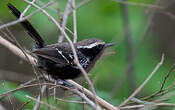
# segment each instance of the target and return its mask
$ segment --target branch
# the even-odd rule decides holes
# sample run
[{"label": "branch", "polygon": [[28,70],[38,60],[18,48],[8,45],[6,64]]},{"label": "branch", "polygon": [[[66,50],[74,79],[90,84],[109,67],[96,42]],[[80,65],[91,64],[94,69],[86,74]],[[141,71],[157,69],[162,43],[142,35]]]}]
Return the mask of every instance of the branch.
[{"label": "branch", "polygon": [[[46,7],[47,9],[55,13],[58,13],[58,10],[51,6],[52,7]],[[42,0],[38,0],[35,2],[42,6],[46,5],[45,4]],[[49,0],[52,2],[54,2],[54,0]]]},{"label": "branch", "polygon": [[[9,102],[12,107],[12,110],[15,110],[14,104],[12,102],[11,96],[7,96]],[[5,86],[4,79],[2,85],[4,89],[4,91],[8,91],[7,90]]]},{"label": "branch", "polygon": [[[7,28],[8,27],[16,24],[26,20],[30,18],[32,16],[38,13],[39,12],[41,11],[38,9],[37,10],[25,17],[22,18],[24,19],[19,20],[21,19],[15,20],[6,24],[1,25],[0,28],[0,29]],[[42,7],[42,9],[45,8],[54,3],[53,1],[52,1],[48,3]]]},{"label": "branch", "polygon": [[[91,92],[87,89],[83,87],[77,83],[71,80],[66,80],[77,88],[82,91],[90,98],[94,100],[95,100],[95,99],[92,92]],[[118,110],[120,109],[110,104],[98,96],[96,96],[96,99],[100,105],[108,110]]]},{"label": "branch", "polygon": [[98,108],[97,108],[95,103],[88,98],[85,94],[81,92],[77,89],[76,88],[72,90],[74,93],[78,95],[83,99],[91,106],[95,109],[100,109]]},{"label": "branch", "polygon": [[[149,96],[148,96],[140,99],[147,100],[153,98],[159,95],[163,92],[164,92],[164,89],[163,89],[167,80],[167,79],[170,75],[174,69],[175,68],[175,64],[173,64],[168,72],[164,78],[163,82],[162,82],[160,90],[156,92]],[[173,86],[174,86],[174,85],[173,84]]]},{"label": "branch", "polygon": [[[39,94],[37,100],[40,101],[41,101],[43,95],[46,90],[46,87],[48,86],[44,85],[43,85],[41,89],[41,94]],[[35,105],[34,106],[33,110],[38,110],[40,106],[40,103],[36,101]]]},{"label": "branch", "polygon": [[56,98],[56,100],[64,102],[71,103],[83,104],[87,104],[87,102],[83,101],[79,101],[69,100],[58,98]]},{"label": "branch", "polygon": [[160,61],[152,72],[147,78],[135,91],[125,100],[119,105],[119,108],[124,105],[138,94],[142,89],[148,82],[153,76],[157,71],[163,63],[164,59],[164,54],[162,54],[162,56],[161,61]]},{"label": "branch", "polygon": [[[71,0],[68,0],[66,6],[63,16],[63,20],[61,25],[63,30],[65,30],[68,18],[68,17],[70,13],[70,4]],[[59,44],[60,43],[63,42],[64,38],[62,31],[58,39]]]},{"label": "branch", "polygon": [[[19,19],[21,20],[25,15],[27,11],[28,11],[31,6],[30,3],[26,8],[21,14]],[[37,0],[33,0],[32,3],[33,3]]]},{"label": "branch", "polygon": [[51,105],[37,99],[29,96],[27,94],[25,97],[34,101],[38,103],[42,104],[55,110],[60,110],[56,107]]},{"label": "branch", "polygon": [[157,5],[149,4],[142,3],[132,2],[120,0],[112,0],[114,1],[122,4],[127,5],[137,6],[150,8],[163,9],[163,7]]},{"label": "branch", "polygon": [[166,107],[164,106],[171,107],[175,107],[175,104],[169,103],[155,103],[153,104],[143,104],[130,106],[121,107],[120,109],[122,110],[125,109],[123,110],[130,109],[135,109],[142,108],[146,106],[156,107],[157,106],[162,106]]},{"label": "branch", "polygon": [[74,38],[73,42],[76,43],[77,41],[77,25],[76,12],[75,0],[71,0],[72,5],[73,19],[73,25],[74,29],[73,27],[74,31],[74,36],[73,34]]},{"label": "branch", "polygon": [[[8,49],[13,53],[21,58],[26,61],[27,61],[26,57],[21,50],[22,49],[20,49],[8,41],[2,37],[0,35],[0,44],[7,48]],[[26,54],[30,61],[33,65],[36,65],[36,59],[27,53]]]},{"label": "branch", "polygon": [[[66,27],[68,16],[74,11],[70,9],[70,6],[71,0],[68,0],[64,13],[63,18],[63,20],[61,25],[63,29],[65,28],[67,30],[73,35],[71,31],[67,28]],[[78,4],[75,8],[75,10],[76,10],[86,4],[92,0],[84,0]],[[58,42],[63,42],[64,37],[62,33],[61,34],[59,37]]]},{"label": "branch", "polygon": [[[140,37],[140,38],[137,45],[136,46],[136,47],[133,52],[132,58],[132,62],[128,62],[127,67],[125,72],[126,73],[122,75],[119,79],[122,79],[118,81],[117,82],[118,85],[114,88],[114,92],[113,92],[114,94],[116,90],[117,91],[119,87],[120,87],[123,82],[125,78],[124,76],[128,71],[129,70],[132,68],[132,64],[134,60],[135,60],[137,55],[140,48],[140,46],[141,48],[143,43],[145,39],[145,38],[147,35],[148,31],[149,31],[151,26],[153,23],[152,22],[156,9],[154,8],[151,13],[147,21],[146,27],[145,27],[144,31]],[[124,4],[127,5],[124,3],[129,3],[127,1],[115,0],[113,1],[120,1]],[[156,0],[156,6],[158,6],[158,5],[160,1],[161,0]],[[133,5],[131,4],[126,4],[129,5]],[[132,2],[130,3],[134,3],[136,2]],[[139,5],[138,3],[137,5]],[[146,3],[145,5],[147,5]],[[140,6],[142,6],[141,4]]]},{"label": "branch", "polygon": [[19,106],[16,110],[21,110],[28,104],[33,100],[28,100],[28,101]]},{"label": "branch", "polygon": [[[131,76],[129,77],[128,78],[128,82],[130,91],[132,91],[136,88],[135,84],[136,85],[134,73],[134,67],[133,52],[134,52],[133,49],[133,36],[131,30],[130,19],[129,17],[128,6],[123,4],[121,5],[122,9],[123,20],[124,30],[124,35],[126,40],[126,44],[127,60],[127,65],[128,63],[127,68],[128,66],[130,63],[130,68],[128,68],[126,70],[126,76]],[[123,0],[124,3],[127,0]]]}]

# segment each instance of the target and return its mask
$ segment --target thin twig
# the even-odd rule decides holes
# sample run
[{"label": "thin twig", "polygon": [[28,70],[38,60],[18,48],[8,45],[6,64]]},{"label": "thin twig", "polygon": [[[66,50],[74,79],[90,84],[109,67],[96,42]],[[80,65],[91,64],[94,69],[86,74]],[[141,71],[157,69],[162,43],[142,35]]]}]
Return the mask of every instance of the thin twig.
[{"label": "thin twig", "polygon": [[135,109],[142,108],[148,105],[150,106],[154,107],[158,106],[162,106],[166,107],[164,106],[169,107],[175,107],[175,104],[169,103],[155,103],[153,104],[147,104],[147,105],[145,104],[136,105],[130,106],[121,107],[120,109],[122,110],[125,109],[123,110],[130,109],[128,110],[132,109]]},{"label": "thin twig", "polygon": [[[68,0],[66,6],[63,16],[63,20],[61,25],[63,30],[65,30],[68,18],[68,17],[70,13],[70,4],[71,0]],[[64,38],[64,36],[62,32],[61,33],[58,39],[59,44],[60,43],[63,42]]]},{"label": "thin twig", "polygon": [[[38,9],[37,10],[25,17],[22,17],[24,18],[20,20],[20,19],[12,21],[13,22],[9,22],[6,24],[0,25],[0,31],[2,29],[16,24],[26,20],[30,18],[32,16],[38,13],[39,12],[41,11]],[[52,1],[48,3],[42,7],[42,9],[45,8],[54,3],[53,1]]]},{"label": "thin twig", "polygon": [[144,100],[148,100],[154,97],[160,95],[158,94],[162,94],[160,93],[165,91],[163,89],[167,80],[167,79],[174,69],[175,68],[175,64],[173,64],[170,69],[169,71],[164,78],[163,82],[162,82],[160,90],[156,92],[149,96],[142,98]]},{"label": "thin twig", "polygon": [[83,1],[78,4],[77,3],[76,9],[77,9],[90,2],[92,0],[83,0]]},{"label": "thin twig", "polygon": [[114,1],[122,4],[136,6],[145,7],[150,8],[163,9],[163,7],[156,5],[150,4],[140,3],[127,1],[121,0],[112,0]]},{"label": "thin twig", "polygon": [[83,104],[87,104],[87,102],[83,101],[84,102],[80,101],[68,100],[57,98],[56,99],[56,100],[69,103],[74,103]]},{"label": "thin twig", "polygon": [[0,99],[2,99],[4,97],[14,93],[15,92],[19,90],[27,88],[40,86],[47,85],[59,87],[61,87],[65,89],[69,89],[68,90],[70,89],[66,87],[61,85],[56,85],[52,83],[43,83],[39,84],[34,84],[22,86],[23,87],[20,86],[12,90],[10,90],[2,94],[0,94]]},{"label": "thin twig", "polygon": [[157,71],[163,63],[164,61],[164,54],[162,54],[162,56],[161,60],[157,65],[152,72],[146,79],[134,92],[125,100],[119,105],[119,109],[120,108],[124,105],[134,97],[137,95],[148,82],[153,76]]},{"label": "thin twig", "polygon": [[[54,88],[54,101],[56,98],[56,88]],[[57,85],[57,81],[55,81],[55,85]]]},{"label": "thin twig", "polygon": [[[44,93],[46,90],[47,86],[45,85],[43,85],[41,89],[41,94],[39,94],[37,100],[40,101],[41,101],[42,98]],[[40,103],[36,101],[35,105],[34,106],[33,110],[38,110],[40,106]]]},{"label": "thin twig", "polygon": [[167,80],[167,79],[170,75],[174,69],[175,68],[175,64],[173,64],[170,69],[169,71],[164,78],[163,82],[159,91],[161,92],[163,89]]},{"label": "thin twig", "polygon": [[[47,103],[50,104],[50,98],[49,95],[50,97],[49,91],[50,93],[49,89],[49,86],[47,86],[46,89],[46,95]],[[48,110],[51,110],[50,106],[49,108],[48,106]]]},{"label": "thin twig", "polygon": [[[16,55],[23,59],[27,61],[26,57],[22,51],[22,50],[17,47],[2,37],[0,35],[0,44],[6,47],[7,48]],[[26,53],[27,57],[29,58],[31,63],[35,65],[36,63],[35,64],[36,60],[36,59],[30,55]]]},{"label": "thin twig", "polygon": [[[163,96],[165,94],[175,90],[175,87],[170,87],[172,88],[169,88],[162,90],[162,92],[156,94],[156,97],[161,96]],[[140,98],[143,100],[148,100],[149,95],[148,97]],[[154,94],[155,94],[155,93],[154,92]],[[155,96],[154,95],[154,97],[155,97]]]},{"label": "thin twig", "polygon": [[60,110],[56,107],[51,105],[37,99],[29,96],[27,94],[25,97],[34,101],[38,103],[42,104],[55,110]]},{"label": "thin twig", "polygon": [[[35,78],[33,79],[32,79],[22,84],[21,83],[19,87],[25,86],[34,82],[38,79]],[[42,78],[42,76],[39,76],[39,78]]]},{"label": "thin twig", "polygon": [[[40,4],[38,5],[44,6],[46,4],[44,2],[40,0],[36,0],[36,3]],[[55,13],[59,12],[56,10],[58,9],[56,9],[53,7],[45,7]],[[54,0],[51,1],[54,2]]]},{"label": "thin twig", "polygon": [[0,31],[3,35],[4,36],[11,42],[14,42],[14,40],[10,37],[9,36],[7,33],[2,30],[0,30]]},{"label": "thin twig", "polygon": [[[24,19],[23,18],[31,6],[30,3],[21,14],[19,19],[22,20],[20,19]],[[37,0],[32,0],[32,4],[33,3]]]},{"label": "thin twig", "polygon": [[18,87],[12,90],[10,90],[2,94],[0,94],[0,99],[2,99],[4,97],[14,93],[15,92],[22,89],[32,87],[39,86],[39,84],[33,84],[31,85],[24,86],[22,87]]},{"label": "thin twig", "polygon": [[[96,109],[96,107],[95,103],[91,100],[83,93],[78,90],[76,86],[74,86],[70,88],[67,87],[66,89],[67,89],[78,95],[86,101],[87,103],[88,104],[95,109]],[[59,87],[61,87],[56,85],[50,88],[51,89]]]},{"label": "thin twig", "polygon": [[82,98],[91,106],[95,109],[97,109],[96,104],[88,98],[85,94],[81,92],[77,89],[75,89],[71,90]]},{"label": "thin twig", "polygon": [[[68,16],[74,11],[70,9],[70,6],[71,0],[68,0],[67,3],[63,16],[63,20],[61,25],[63,29],[65,28],[67,30],[73,35],[72,33],[66,26],[68,18]],[[76,10],[86,4],[92,0],[84,0],[78,4],[77,5],[75,8],[75,10]],[[62,32],[58,39],[58,42],[63,42],[64,38],[64,34],[63,36]]]},{"label": "thin twig", "polygon": [[[141,36],[139,41],[135,49],[134,50],[132,57],[133,62],[134,61],[137,55],[139,50],[142,46],[142,45],[145,40],[145,38],[147,34],[150,29],[150,28],[152,25],[152,21],[155,13],[155,9],[153,9],[152,12],[149,17],[147,21],[146,27],[142,35]],[[112,93],[116,93],[116,92],[123,82],[125,78],[124,76],[127,72],[129,70],[132,68],[132,62],[129,62],[127,65],[127,67],[124,75],[123,73],[122,75],[119,79],[121,80],[117,81],[116,85],[117,84],[115,88],[114,87],[114,92]],[[160,1],[161,0],[156,0],[156,5],[158,5]]]},{"label": "thin twig", "polygon": [[[130,88],[130,92],[131,91],[135,90],[136,86],[136,84],[134,74],[134,68],[133,55],[133,51],[134,53],[133,48],[133,37],[132,35],[130,22],[128,10],[128,6],[124,4],[122,4],[122,11],[123,17],[124,31],[126,42],[127,59],[127,64],[131,64],[131,67],[130,68],[126,70],[126,76],[131,76],[127,78],[129,79],[128,83]],[[124,3],[126,0],[123,0]]]},{"label": "thin twig", "polygon": [[[34,65],[32,65],[34,74],[35,74],[35,76],[39,85],[39,91],[40,89],[39,93],[38,100],[40,99],[41,101],[42,98],[43,93],[44,95],[45,87],[44,89],[42,85],[41,87],[41,82],[39,76],[38,72],[37,74],[38,70]],[[41,105],[36,103],[33,109],[33,110],[38,110],[40,106]],[[35,108],[36,106],[36,109]],[[38,108],[37,109],[37,107],[38,107]]]},{"label": "thin twig", "polygon": [[[71,80],[66,80],[73,85],[81,91],[82,91],[91,99],[95,100],[95,97],[94,97],[92,92],[91,92],[85,88],[84,88],[80,85]],[[110,104],[101,98],[97,96],[96,95],[96,99],[100,105],[108,110],[118,110],[120,109],[116,107],[111,104]]]},{"label": "thin twig", "polygon": [[76,8],[75,1],[76,0],[71,0],[72,7],[73,17],[73,25],[74,33],[73,37],[74,35],[73,43],[76,43],[77,41],[77,23],[76,14],[76,10],[75,6]]},{"label": "thin twig", "polygon": [[30,100],[26,102],[21,105],[21,106],[16,109],[17,110],[23,110],[23,107],[30,103],[32,100]]},{"label": "thin twig", "polygon": [[[11,96],[7,96],[9,102],[12,107],[12,110],[15,110],[14,104],[12,102]],[[7,90],[5,86],[4,79],[2,85],[4,89],[4,91],[8,91]]]}]

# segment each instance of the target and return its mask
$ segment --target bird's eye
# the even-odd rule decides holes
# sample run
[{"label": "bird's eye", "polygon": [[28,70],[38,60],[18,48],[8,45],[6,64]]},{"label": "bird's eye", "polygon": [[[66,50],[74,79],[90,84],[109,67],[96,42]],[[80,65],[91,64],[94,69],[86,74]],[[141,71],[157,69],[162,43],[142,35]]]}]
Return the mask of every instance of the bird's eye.
[{"label": "bird's eye", "polygon": [[98,45],[97,48],[99,48],[104,47],[102,45]]}]

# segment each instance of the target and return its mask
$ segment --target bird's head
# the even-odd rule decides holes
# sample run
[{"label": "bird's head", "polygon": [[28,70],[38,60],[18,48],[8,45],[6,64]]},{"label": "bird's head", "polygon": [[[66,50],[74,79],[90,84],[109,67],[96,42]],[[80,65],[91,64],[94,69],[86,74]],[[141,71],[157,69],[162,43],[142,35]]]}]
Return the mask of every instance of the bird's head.
[{"label": "bird's head", "polygon": [[86,39],[81,41],[77,43],[76,44],[76,48],[86,55],[93,56],[95,56],[104,51],[105,48],[110,47],[116,44],[114,43],[105,43],[104,41],[97,39]]}]

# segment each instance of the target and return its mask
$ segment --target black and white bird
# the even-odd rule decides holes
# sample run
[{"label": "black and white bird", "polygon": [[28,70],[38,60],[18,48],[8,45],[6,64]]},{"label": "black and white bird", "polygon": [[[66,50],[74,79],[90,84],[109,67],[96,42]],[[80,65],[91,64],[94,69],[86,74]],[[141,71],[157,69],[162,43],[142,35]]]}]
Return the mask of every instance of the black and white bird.
[{"label": "black and white bird", "polygon": [[[40,68],[45,71],[53,78],[57,80],[57,79],[61,79],[63,80],[68,79],[72,79],[76,78],[81,75],[81,72],[77,65],[74,62],[74,58],[72,50],[70,44],[67,42],[60,43],[49,45],[47,45],[38,33],[33,27],[27,20],[23,21],[21,23],[31,37],[34,39],[35,43],[35,48],[32,52],[37,56],[38,66]],[[100,57],[103,53],[106,48],[114,45],[116,43],[106,43],[101,40],[97,39],[87,39],[83,40],[74,44],[78,58],[79,61],[81,65],[85,70],[88,73],[93,67],[96,62]],[[12,4],[8,4],[8,6],[9,8],[16,17],[19,18],[21,14]]]}]

